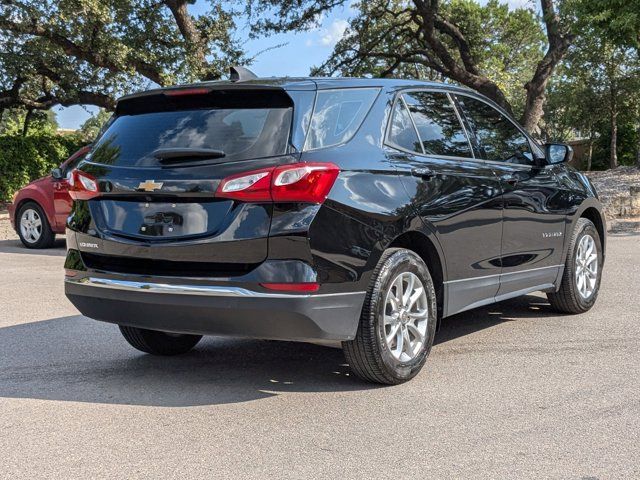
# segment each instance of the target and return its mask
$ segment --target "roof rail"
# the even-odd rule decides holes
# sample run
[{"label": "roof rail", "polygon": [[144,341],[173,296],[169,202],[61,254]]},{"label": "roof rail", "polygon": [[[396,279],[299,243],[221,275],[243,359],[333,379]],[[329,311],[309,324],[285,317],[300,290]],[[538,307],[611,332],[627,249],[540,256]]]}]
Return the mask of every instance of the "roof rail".
[{"label": "roof rail", "polygon": [[234,82],[250,80],[259,78],[258,76],[248,69],[244,67],[238,66],[230,66],[230,81]]}]

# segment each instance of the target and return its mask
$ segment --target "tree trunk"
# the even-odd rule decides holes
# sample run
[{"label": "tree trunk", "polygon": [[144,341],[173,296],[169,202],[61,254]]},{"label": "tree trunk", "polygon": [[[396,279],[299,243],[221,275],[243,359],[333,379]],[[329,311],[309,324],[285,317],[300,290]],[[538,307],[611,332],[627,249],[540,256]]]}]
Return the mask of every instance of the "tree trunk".
[{"label": "tree trunk", "polygon": [[618,111],[617,104],[617,100],[614,87],[611,90],[611,107],[610,114],[611,130],[610,153],[610,168],[613,169],[618,166],[617,149],[617,134],[618,128],[617,121]]},{"label": "tree trunk", "polygon": [[573,35],[563,32],[559,16],[556,12],[553,0],[541,0],[540,4],[547,32],[548,48],[544,56],[537,66],[533,77],[524,87],[527,93],[525,108],[521,122],[527,131],[536,135],[540,133],[539,123],[544,113],[543,108],[546,98],[546,87],[557,65],[565,56],[573,40]]},{"label": "tree trunk", "polygon": [[540,135],[539,123],[543,116],[544,112],[543,108],[546,98],[546,87],[549,76],[534,84],[533,80],[525,85],[527,92],[525,107],[521,121],[524,128],[530,133],[536,135]]},{"label": "tree trunk", "polygon": [[588,150],[587,159],[587,166],[586,171],[591,171],[592,165],[592,159],[594,140],[595,140],[593,134],[590,135]]},{"label": "tree trunk", "polygon": [[33,115],[33,111],[32,109],[28,109],[26,113],[25,118],[23,124],[22,135],[23,137],[27,135],[29,128]]},{"label": "tree trunk", "polygon": [[636,136],[637,134],[636,143],[636,165],[639,169],[640,167],[640,122],[637,127],[637,131]]},{"label": "tree trunk", "polygon": [[198,65],[202,72],[203,80],[210,80],[207,70],[209,65],[206,59],[206,48],[200,33],[196,27],[195,23],[187,8],[188,0],[165,0],[165,3],[172,13],[181,34],[188,46],[188,49],[193,55],[199,65]]}]

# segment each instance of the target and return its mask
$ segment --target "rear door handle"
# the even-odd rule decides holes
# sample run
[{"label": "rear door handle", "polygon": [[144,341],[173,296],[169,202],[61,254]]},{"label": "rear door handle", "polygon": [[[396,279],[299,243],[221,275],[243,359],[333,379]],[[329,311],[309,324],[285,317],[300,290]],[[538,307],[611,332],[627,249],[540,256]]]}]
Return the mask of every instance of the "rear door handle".
[{"label": "rear door handle", "polygon": [[420,168],[412,168],[411,172],[413,176],[419,177],[422,178],[430,178],[434,176],[435,172],[429,168],[427,167],[422,167]]}]

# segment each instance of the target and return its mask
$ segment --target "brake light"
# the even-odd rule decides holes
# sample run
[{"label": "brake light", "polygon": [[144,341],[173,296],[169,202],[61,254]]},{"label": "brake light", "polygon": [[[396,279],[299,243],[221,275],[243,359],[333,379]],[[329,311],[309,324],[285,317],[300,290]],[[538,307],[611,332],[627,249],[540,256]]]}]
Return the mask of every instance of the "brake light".
[{"label": "brake light", "polygon": [[315,292],[319,290],[320,285],[317,283],[261,283],[260,285],[267,289],[279,291],[286,291],[309,292]]},{"label": "brake light", "polygon": [[76,169],[72,171],[69,180],[69,195],[75,200],[87,200],[99,195],[97,180],[94,177],[87,173]]},{"label": "brake light", "polygon": [[340,170],[336,165],[329,163],[298,163],[266,169],[251,171],[225,178],[220,184],[215,196],[244,201],[321,203],[325,200],[337,178]]},{"label": "brake light", "polygon": [[211,91],[206,88],[184,88],[180,89],[170,90],[163,91],[164,95],[169,96],[177,96],[198,95],[207,94]]}]

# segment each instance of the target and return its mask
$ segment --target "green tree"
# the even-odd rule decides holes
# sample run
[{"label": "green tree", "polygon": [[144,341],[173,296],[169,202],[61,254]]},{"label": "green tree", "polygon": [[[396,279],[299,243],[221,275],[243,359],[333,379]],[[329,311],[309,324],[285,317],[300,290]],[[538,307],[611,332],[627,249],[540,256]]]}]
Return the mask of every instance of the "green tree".
[{"label": "green tree", "polygon": [[[634,148],[629,148],[629,141],[633,145],[634,131],[640,106],[640,62],[636,50],[612,44],[608,38],[597,35],[592,31],[585,31],[585,34],[579,37],[560,69],[560,73],[550,86],[548,111],[545,117],[545,127],[548,138],[567,139],[574,137],[589,138],[589,152],[587,156],[587,169],[591,169],[594,147],[596,147],[595,164],[614,168],[620,163],[632,163]],[[619,143],[622,138],[624,146]]]},{"label": "green tree", "polygon": [[93,141],[98,134],[102,128],[111,117],[111,113],[104,109],[100,109],[96,114],[92,116],[84,122],[80,128],[80,133],[82,137],[88,142]]},{"label": "green tree", "polygon": [[187,9],[192,0],[1,0],[0,5],[0,41],[3,46],[0,56],[0,110],[13,107],[32,109],[47,109],[54,105],[92,104],[112,110],[116,96],[154,84],[164,85],[176,82],[218,78],[233,64],[241,63],[244,57],[238,40],[233,37],[235,26],[232,13],[214,2],[205,15],[194,17]]},{"label": "green tree", "polygon": [[567,0],[568,8],[570,8],[577,19],[577,28],[589,28],[597,35],[606,37],[613,43],[619,46],[640,49],[640,2],[633,0]]},{"label": "green tree", "polygon": [[509,111],[522,113],[522,124],[530,131],[535,132],[542,117],[547,85],[556,67],[566,54],[573,39],[567,19],[556,7],[553,0],[540,0],[541,18],[537,18],[531,10],[522,8],[511,11],[497,0],[490,0],[485,7],[472,0],[371,0],[356,3],[358,13],[352,20],[344,38],[337,44],[331,57],[314,71],[329,74],[353,74],[373,66],[373,72],[384,76],[402,75],[416,65],[474,89],[484,94]]}]

